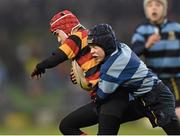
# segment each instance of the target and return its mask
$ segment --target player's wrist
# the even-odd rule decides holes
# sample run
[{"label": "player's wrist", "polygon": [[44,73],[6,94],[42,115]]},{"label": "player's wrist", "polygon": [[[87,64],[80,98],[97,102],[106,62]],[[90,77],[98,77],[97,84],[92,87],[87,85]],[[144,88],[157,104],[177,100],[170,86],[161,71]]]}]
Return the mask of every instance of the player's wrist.
[{"label": "player's wrist", "polygon": [[45,73],[45,69],[46,68],[42,67],[41,63],[40,63],[36,65],[36,69],[41,73]]}]

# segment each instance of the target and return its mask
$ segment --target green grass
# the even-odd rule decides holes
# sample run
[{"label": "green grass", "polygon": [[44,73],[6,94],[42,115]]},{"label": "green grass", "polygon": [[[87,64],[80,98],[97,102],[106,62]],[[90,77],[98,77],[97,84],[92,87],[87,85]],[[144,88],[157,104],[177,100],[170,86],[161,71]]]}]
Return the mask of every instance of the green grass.
[{"label": "green grass", "polygon": [[[118,134],[121,135],[165,135],[164,131],[160,128],[152,128],[147,120],[148,119],[141,119],[141,120],[134,122],[123,124],[120,129]],[[14,128],[0,127],[0,134],[3,135],[38,135],[58,135],[60,134],[58,128],[58,126],[39,127],[35,126],[29,126],[31,127],[21,128]],[[81,129],[83,130],[83,131],[90,135],[95,135],[97,132],[97,125],[90,127]]]},{"label": "green grass", "polygon": [[[160,128],[159,127],[157,128],[152,128],[150,123],[149,123],[148,119],[144,119],[146,118],[142,119],[138,121],[127,123],[126,123],[122,125],[121,126],[119,130],[119,133],[117,134],[122,135],[166,135],[164,131]],[[83,129],[86,133],[87,131],[87,134],[92,134],[92,135],[96,134],[97,130],[97,126],[92,126],[94,127],[91,127]]]}]

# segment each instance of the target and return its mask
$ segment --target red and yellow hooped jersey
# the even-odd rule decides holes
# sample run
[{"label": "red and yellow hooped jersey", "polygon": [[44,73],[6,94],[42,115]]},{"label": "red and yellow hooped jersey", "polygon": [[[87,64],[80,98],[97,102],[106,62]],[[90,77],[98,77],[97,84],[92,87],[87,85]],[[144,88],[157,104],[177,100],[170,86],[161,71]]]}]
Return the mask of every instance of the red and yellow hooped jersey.
[{"label": "red and yellow hooped jersey", "polygon": [[99,79],[99,68],[100,68],[98,64],[95,60],[90,53],[90,48],[87,44],[88,30],[79,30],[74,34],[68,37],[65,41],[59,48],[61,50],[65,53],[70,60],[71,60],[75,59],[79,65],[82,69],[84,71],[86,80],[94,86],[96,85]]}]

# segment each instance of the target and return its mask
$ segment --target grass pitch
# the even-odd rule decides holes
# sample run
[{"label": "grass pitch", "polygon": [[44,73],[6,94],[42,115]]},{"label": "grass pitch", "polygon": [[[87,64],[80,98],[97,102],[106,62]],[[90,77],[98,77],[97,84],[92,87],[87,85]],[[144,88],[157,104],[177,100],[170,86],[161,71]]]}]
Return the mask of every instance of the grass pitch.
[{"label": "grass pitch", "polygon": [[[148,120],[148,119],[145,119],[145,118],[138,121],[127,123],[123,124],[120,129],[118,134],[121,135],[165,135],[165,132],[160,128],[152,128]],[[58,126],[39,127],[37,126],[28,126],[30,127],[22,128],[14,128],[0,127],[0,135],[59,135],[61,134],[58,129]],[[83,130],[83,131],[90,135],[95,135],[97,132],[97,125],[90,127],[81,129]]]}]

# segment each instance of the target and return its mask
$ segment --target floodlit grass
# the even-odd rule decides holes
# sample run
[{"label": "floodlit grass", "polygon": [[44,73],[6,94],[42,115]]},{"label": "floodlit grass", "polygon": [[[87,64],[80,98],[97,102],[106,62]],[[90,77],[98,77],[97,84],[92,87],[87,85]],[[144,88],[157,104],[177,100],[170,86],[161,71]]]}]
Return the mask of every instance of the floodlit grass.
[{"label": "floodlit grass", "polygon": [[13,128],[8,128],[4,127],[0,128],[0,135],[58,135],[60,134],[58,130],[58,126],[57,128],[55,127],[47,127],[49,128],[45,127],[41,127],[31,126],[32,127],[25,128],[19,129],[21,128],[15,129],[16,128],[11,129]]},{"label": "floodlit grass", "polygon": [[[121,135],[166,135],[164,131],[160,128],[152,128],[150,123],[149,123],[148,119],[144,118],[145,119],[142,119],[138,121],[127,123],[123,124],[120,129],[118,134]],[[94,127],[91,127],[83,129],[86,133],[87,131],[87,134],[92,134],[92,135],[96,134],[97,130],[97,126],[92,126]]]},{"label": "floodlit grass", "polygon": [[[150,123],[146,120],[148,119],[141,119],[141,120],[134,122],[123,124],[120,129],[118,134],[121,135],[165,135],[164,131],[160,128],[151,128]],[[0,127],[0,134],[3,135],[38,135],[58,135],[60,134],[58,128],[58,126],[42,127],[30,126],[32,127],[24,128],[16,128],[12,129],[4,127]],[[90,135],[95,135],[97,132],[97,125],[90,127],[81,129],[83,130],[83,131]]]},{"label": "floodlit grass", "polygon": [[[61,92],[57,91],[54,91],[51,96],[49,93],[47,96],[38,97],[38,99],[33,99],[28,97],[23,94],[21,94],[21,92],[22,91],[13,89],[12,93],[7,94],[10,96],[11,100],[16,108],[22,112],[15,112],[9,113],[3,118],[3,122],[0,127],[0,135],[60,135],[60,133],[58,129],[58,124],[55,124],[54,120],[52,121],[53,125],[49,125],[41,122],[42,125],[30,125],[34,122],[31,121],[32,114],[29,114],[43,107],[51,107],[51,112],[54,108],[54,113],[59,107],[59,96],[61,96]],[[148,120],[149,119],[141,119],[141,120],[133,122],[123,124],[121,126],[118,134],[121,135],[165,135],[164,131],[160,128],[152,128]],[[86,133],[90,135],[94,135],[97,134],[97,125],[94,126],[81,129]],[[50,116],[54,116],[51,114],[46,114],[45,118]],[[48,109],[48,111],[42,113],[48,113],[49,109],[49,108]],[[52,107],[55,106],[58,105],[58,107]]]}]

